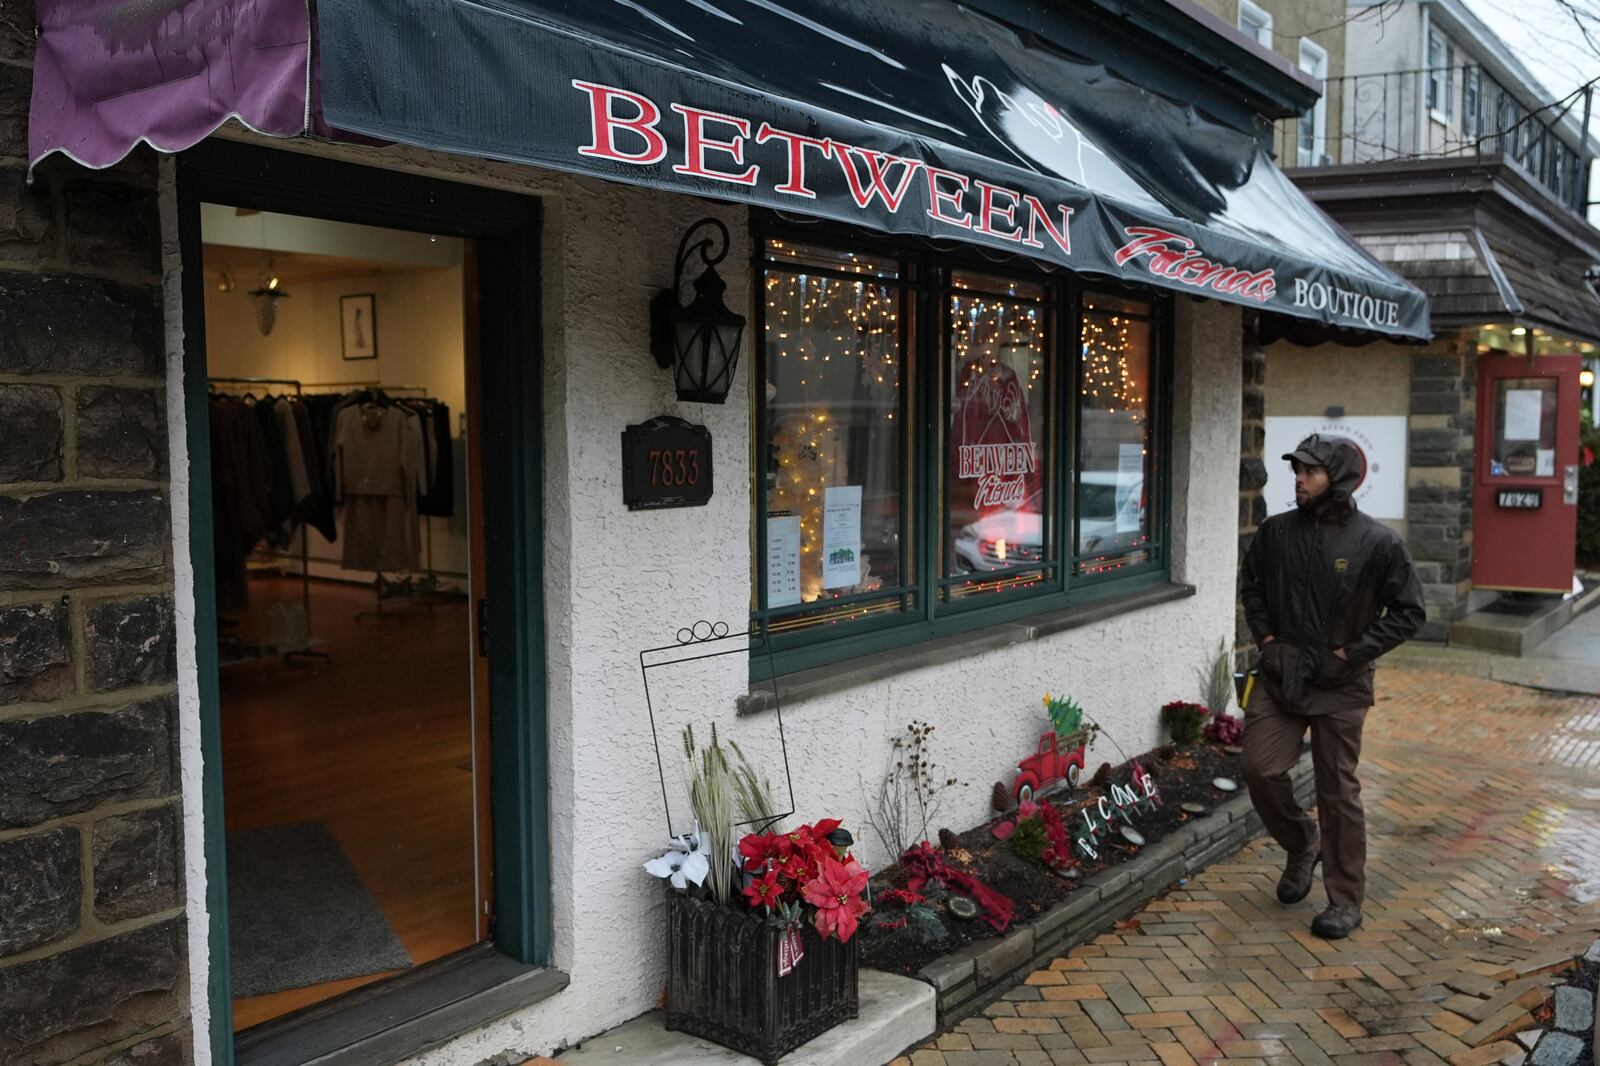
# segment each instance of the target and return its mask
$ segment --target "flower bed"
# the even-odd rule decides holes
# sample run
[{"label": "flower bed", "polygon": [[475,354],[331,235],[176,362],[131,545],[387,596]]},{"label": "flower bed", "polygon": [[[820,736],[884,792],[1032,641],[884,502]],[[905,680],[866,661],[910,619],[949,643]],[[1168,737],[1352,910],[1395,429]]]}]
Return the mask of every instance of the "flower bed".
[{"label": "flower bed", "polygon": [[[1125,863],[1197,817],[1182,810],[1182,803],[1198,803],[1209,810],[1238,794],[1215,789],[1211,782],[1219,776],[1238,780],[1238,756],[1210,742],[1185,749],[1160,748],[1136,761],[1147,767],[1159,791],[1160,804],[1135,815],[1136,826],[1147,842],[1141,847],[1121,839],[1114,831],[1097,849],[1098,857],[1077,856],[1077,878],[1064,877],[1039,861],[1019,856],[1015,833],[1007,840],[996,839],[995,826],[1014,821],[1013,815],[1000,816],[958,835],[941,831],[944,864],[1010,900],[1012,921],[999,928],[981,909],[965,918],[951,911],[951,901],[972,897],[963,887],[930,880],[908,895],[906,885],[917,878],[905,861],[873,877],[874,913],[862,923],[862,964],[895,973],[914,974],[930,962],[968,944],[1002,936],[1011,923],[1026,923],[1064,900],[1097,871]],[[1095,776],[1107,784],[1086,783],[1082,788],[1060,792],[1052,800],[1067,825],[1078,825],[1085,808],[1093,814],[1112,781],[1130,780],[1133,774],[1131,762]],[[931,923],[924,911],[931,911],[938,924]]]},{"label": "flower bed", "polygon": [[[941,1025],[949,1025],[977,1010],[1031,972],[1074,946],[1089,941],[1183,879],[1232,854],[1261,832],[1261,821],[1242,790],[1205,813],[1160,829],[1155,821],[1147,825],[1151,842],[1137,851],[1116,849],[1119,861],[1109,861],[1070,884],[1036,866],[1031,871],[1046,879],[1031,896],[1020,878],[1010,883],[1020,899],[1004,935],[980,921],[966,921],[959,933],[932,947],[937,954],[911,972],[935,988]],[[1182,800],[1187,777],[1195,789],[1210,782],[1203,767],[1168,767],[1151,758],[1162,792],[1171,787],[1170,807],[1195,800]],[[1310,805],[1314,788],[1310,755],[1304,755],[1289,772],[1300,804]],[[881,968],[895,964],[880,938],[873,953],[868,946],[883,933],[867,931],[862,934],[863,964]],[[898,959],[901,966],[911,966],[929,955],[926,951]],[[879,876],[880,884],[900,875],[897,868]],[[966,836],[979,841],[976,830]]]}]

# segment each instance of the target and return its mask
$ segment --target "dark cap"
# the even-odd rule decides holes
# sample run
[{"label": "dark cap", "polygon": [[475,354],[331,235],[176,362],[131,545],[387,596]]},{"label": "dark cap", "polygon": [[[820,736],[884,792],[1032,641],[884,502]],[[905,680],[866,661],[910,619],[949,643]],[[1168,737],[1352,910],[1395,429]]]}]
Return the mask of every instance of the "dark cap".
[{"label": "dark cap", "polygon": [[1337,453],[1337,443],[1335,439],[1313,433],[1302,440],[1293,451],[1282,456],[1285,461],[1297,462],[1309,466],[1320,466],[1331,469],[1334,465],[1334,458]]}]

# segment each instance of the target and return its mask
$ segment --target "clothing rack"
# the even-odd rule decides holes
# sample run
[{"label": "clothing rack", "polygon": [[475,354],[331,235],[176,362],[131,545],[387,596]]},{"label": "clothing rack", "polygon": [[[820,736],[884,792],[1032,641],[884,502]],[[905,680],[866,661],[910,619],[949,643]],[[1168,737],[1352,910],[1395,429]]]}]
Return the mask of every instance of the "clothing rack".
[{"label": "clothing rack", "polygon": [[427,396],[430,390],[426,386],[412,385],[390,385],[380,382],[365,381],[361,382],[330,382],[310,384],[304,384],[303,389],[341,389],[350,390],[371,389],[387,393],[398,392],[415,392]]},{"label": "clothing rack", "polygon": [[[282,379],[259,377],[216,376],[207,378],[208,386],[221,385],[229,387],[236,386],[270,385],[293,387],[296,398],[303,396],[303,383],[296,379]],[[311,626],[311,605],[308,538],[304,526],[300,531],[301,546],[300,557],[301,564],[302,606],[306,620],[308,639]],[[331,655],[308,647],[297,649],[290,649],[282,652],[285,659],[290,660],[296,657],[314,658],[331,662]]]}]

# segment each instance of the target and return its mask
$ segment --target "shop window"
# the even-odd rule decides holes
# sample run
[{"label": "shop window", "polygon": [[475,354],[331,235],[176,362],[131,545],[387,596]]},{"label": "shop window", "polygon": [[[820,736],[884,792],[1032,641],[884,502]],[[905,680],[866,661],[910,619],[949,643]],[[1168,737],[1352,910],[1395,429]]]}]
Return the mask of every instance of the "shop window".
[{"label": "shop window", "polygon": [[1152,427],[1152,305],[1146,301],[1090,295],[1083,300],[1081,374],[1077,392],[1079,423],[1079,463],[1076,471],[1077,573],[1100,578],[1155,559],[1156,495],[1151,492],[1156,457]]},{"label": "shop window", "polygon": [[867,616],[898,613],[914,607],[915,591],[904,586],[912,528],[906,504],[909,421],[904,414],[909,375],[905,357],[904,291],[897,262],[773,241],[765,280],[764,393],[762,408],[766,454],[765,531],[769,562],[761,595],[777,632],[809,628]]},{"label": "shop window", "polygon": [[956,256],[890,244],[855,251],[767,236],[761,255],[761,352],[755,377],[757,458],[753,624],[771,635],[783,671],[1067,605],[1075,588],[1114,589],[1118,580],[1164,580],[1160,344],[1163,300],[1084,293],[1067,276],[1038,272],[1027,260],[974,265]]},{"label": "shop window", "polygon": [[1049,577],[1055,557],[1052,502],[1047,491],[1056,466],[1047,443],[1052,423],[1050,393],[1054,378],[1045,285],[958,270],[951,275],[947,326],[949,451],[945,477],[947,500],[945,598],[954,599],[1037,585]]}]

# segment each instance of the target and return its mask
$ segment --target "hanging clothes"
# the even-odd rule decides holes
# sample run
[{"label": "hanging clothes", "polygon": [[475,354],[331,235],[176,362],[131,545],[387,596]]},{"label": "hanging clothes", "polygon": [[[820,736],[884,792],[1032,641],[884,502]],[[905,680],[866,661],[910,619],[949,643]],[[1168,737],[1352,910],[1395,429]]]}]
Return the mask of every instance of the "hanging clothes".
[{"label": "hanging clothes", "polygon": [[405,406],[372,400],[347,404],[338,410],[333,432],[333,469],[335,498],[344,505],[344,538],[342,562],[347,569],[382,571],[416,570],[419,566],[421,549],[417,499],[427,488],[426,463],[420,416]]},{"label": "hanging clothes", "polygon": [[425,448],[428,455],[428,483],[418,502],[418,511],[420,515],[448,518],[454,515],[454,461],[448,405],[436,400],[427,399],[410,402],[422,421]]},{"label": "hanging clothes", "polygon": [[209,405],[212,472],[213,546],[219,608],[227,610],[243,609],[248,603],[247,557],[265,534],[271,520],[272,461],[253,399],[213,395]]}]

